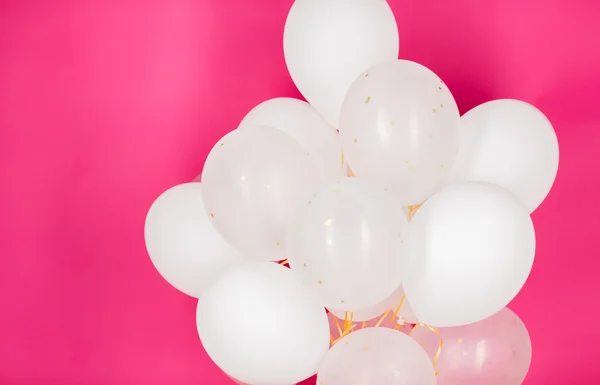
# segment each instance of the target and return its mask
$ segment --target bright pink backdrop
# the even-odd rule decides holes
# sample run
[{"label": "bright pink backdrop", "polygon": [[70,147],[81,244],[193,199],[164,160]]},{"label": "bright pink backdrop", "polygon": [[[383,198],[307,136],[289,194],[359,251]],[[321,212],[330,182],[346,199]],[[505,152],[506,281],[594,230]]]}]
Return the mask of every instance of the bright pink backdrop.
[{"label": "bright pink backdrop", "polygon": [[[192,179],[200,170],[212,143],[235,126],[249,109],[267,98],[298,95],[286,71],[282,50],[282,28],[292,0],[205,0],[35,1],[0,1],[0,384],[227,384],[229,380],[206,358],[195,331],[194,301],[170,288],[154,270],[144,250],[143,227],[145,212],[155,197],[169,186]],[[537,261],[528,284],[511,306],[528,325],[534,345],[534,361],[526,384],[598,384],[600,373],[595,347],[600,343],[597,275],[600,265],[600,189],[600,137],[598,96],[600,88],[600,3],[596,0],[402,0],[391,1],[401,30],[401,57],[421,62],[438,72],[455,93],[462,111],[493,98],[513,97],[537,104],[554,123],[560,140],[561,160],[558,178],[550,196],[534,215],[538,239]],[[569,329],[560,326],[565,321],[573,323]]]}]

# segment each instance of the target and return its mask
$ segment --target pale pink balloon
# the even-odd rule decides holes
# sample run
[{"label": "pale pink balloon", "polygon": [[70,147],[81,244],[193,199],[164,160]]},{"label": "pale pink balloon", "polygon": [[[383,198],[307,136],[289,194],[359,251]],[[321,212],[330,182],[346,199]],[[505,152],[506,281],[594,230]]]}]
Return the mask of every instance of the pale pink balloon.
[{"label": "pale pink balloon", "polygon": [[[391,311],[378,327],[395,328],[401,332],[408,333],[411,331],[413,326],[412,324],[399,322],[398,317],[394,317]],[[334,341],[340,337],[340,331],[344,332],[344,319],[337,318],[333,313],[329,312],[328,317],[330,328],[330,333]],[[355,322],[349,323],[348,327],[352,327],[354,325],[353,331],[359,330],[363,328],[376,327],[383,315],[364,322]]]},{"label": "pale pink balloon", "polygon": [[525,378],[531,361],[532,349],[530,338],[526,327],[516,314],[507,308],[488,318],[476,323],[460,327],[438,328],[439,335],[425,326],[417,326],[410,335],[418,342],[422,344],[430,357],[433,361],[439,347],[440,335],[443,340],[443,345],[435,366],[438,373],[438,385],[459,385],[474,384],[497,385],[521,385]]}]

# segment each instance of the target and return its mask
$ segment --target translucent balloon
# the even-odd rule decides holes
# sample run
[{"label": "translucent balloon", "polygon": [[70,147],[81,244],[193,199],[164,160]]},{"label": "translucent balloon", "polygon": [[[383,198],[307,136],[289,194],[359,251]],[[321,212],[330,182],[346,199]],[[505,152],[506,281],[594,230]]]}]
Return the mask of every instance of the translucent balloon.
[{"label": "translucent balloon", "polygon": [[378,327],[379,328],[365,328],[352,333],[345,337],[330,349],[319,368],[317,383],[325,385],[362,385],[366,384],[387,385],[436,385],[436,379],[435,372],[427,355],[420,345],[407,335],[396,330]]},{"label": "translucent balloon", "polygon": [[285,259],[284,244],[285,233],[299,204],[305,201],[318,183],[319,179],[318,174],[305,150],[288,135],[274,128],[264,127],[252,127],[252,129],[234,130],[221,139],[212,149],[205,163],[202,178],[205,206],[216,228],[228,242],[246,254],[258,259],[275,261]]},{"label": "translucent balloon", "polygon": [[478,181],[494,183],[509,190],[532,212],[538,207],[548,194],[556,178],[559,161],[559,149],[556,134],[551,124],[544,114],[532,105],[518,100],[503,99],[487,102],[472,109],[461,118],[462,138],[461,150],[453,171],[452,181]]},{"label": "translucent balloon", "polygon": [[202,199],[202,188],[200,183],[186,183],[168,189],[156,199],[147,213],[144,233],[147,250],[152,262],[158,271],[172,286],[189,295],[198,298],[215,277],[227,268],[244,260],[243,256],[236,250],[224,241],[215,229],[205,211]]},{"label": "translucent balloon", "polygon": [[337,128],[342,101],[351,84],[363,70],[377,63],[397,59],[399,51],[399,40],[397,24],[387,1],[353,0],[340,1],[336,0],[296,0],[291,8],[286,21],[284,33],[284,51],[287,67],[294,82],[307,101],[317,109],[331,125]]},{"label": "translucent balloon", "polygon": [[411,248],[409,262],[403,278],[403,286],[415,314],[421,322],[436,327],[446,327],[466,325],[482,320],[503,308],[515,297],[526,281],[533,265],[535,250],[535,235],[533,225],[527,209],[509,192],[492,184],[476,182],[456,183],[447,187],[426,201],[413,218],[410,225]]},{"label": "translucent balloon", "polygon": [[288,134],[304,147],[324,182],[338,178],[345,174],[340,141],[336,129],[330,126],[314,108],[306,102],[297,99],[284,97],[267,100],[254,108],[243,119],[238,128],[258,126],[264,126],[276,128]]},{"label": "translucent balloon", "polygon": [[[400,306],[399,310],[397,314],[397,318],[400,323],[409,323],[416,324],[418,321],[414,315],[403,290],[402,286],[399,286],[394,292],[383,301],[373,306],[367,308],[352,312],[352,320],[359,322],[366,321],[380,318],[387,310],[395,311]],[[343,320],[346,316],[346,312],[332,309],[327,309],[336,317]]]},{"label": "translucent balloon", "polygon": [[409,334],[425,348],[431,359],[435,358],[439,347],[440,335],[443,341],[443,345],[436,363],[438,385],[455,385],[474,384],[497,385],[520,385],[524,381],[530,365],[532,354],[532,347],[527,329],[517,315],[506,307],[499,312],[479,322],[465,326],[438,329],[439,335],[425,327],[417,327]]},{"label": "translucent balloon", "polygon": [[356,79],[345,98],[340,115],[340,137],[345,155],[356,176],[368,179],[390,189],[397,197],[402,205],[411,205],[420,203],[439,190],[447,179],[459,149],[459,112],[454,99],[448,88],[436,74],[420,64],[404,60],[376,64]]},{"label": "translucent balloon", "polygon": [[210,358],[229,376],[249,384],[273,385],[290,384],[299,382],[315,374],[319,363],[329,348],[329,330],[326,312],[317,296],[298,281],[289,269],[275,263],[257,261],[243,263],[228,270],[216,280],[199,300],[196,315],[198,331],[202,343]]},{"label": "translucent balloon", "polygon": [[397,205],[392,196],[382,189],[365,183],[358,178],[344,178],[322,188],[308,200],[304,201],[287,235],[286,249],[291,269],[309,286],[315,289],[322,297],[327,308],[348,311],[360,310],[375,305],[386,299],[400,285],[400,279],[407,252],[407,231],[408,223],[401,206]]}]

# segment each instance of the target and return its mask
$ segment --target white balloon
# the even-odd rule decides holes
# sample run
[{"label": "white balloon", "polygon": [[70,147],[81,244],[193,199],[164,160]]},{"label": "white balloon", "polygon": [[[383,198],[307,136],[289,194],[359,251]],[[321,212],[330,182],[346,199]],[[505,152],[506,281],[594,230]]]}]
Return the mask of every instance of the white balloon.
[{"label": "white balloon", "polygon": [[548,194],[556,177],[559,161],[559,149],[556,134],[551,124],[544,114],[532,105],[518,100],[503,99],[488,102],[474,108],[465,114],[461,119],[462,146],[453,171],[452,181],[478,181],[494,183],[509,190],[532,212],[538,207]]},{"label": "white balloon", "polygon": [[307,101],[317,109],[331,125],[337,128],[341,105],[347,90],[359,74],[367,68],[377,63],[397,59],[399,51],[399,40],[397,24],[391,9],[386,0],[296,0],[291,8],[286,21],[284,33],[284,53],[287,67],[294,82]]},{"label": "white balloon", "polygon": [[435,371],[427,354],[421,346],[409,336],[397,330],[381,327],[362,328],[346,336],[332,347],[325,357],[319,369],[316,383],[326,385],[362,385],[366,384],[387,385],[436,385]]},{"label": "white balloon", "polygon": [[416,214],[410,224],[411,249],[409,263],[403,278],[403,286],[415,314],[421,322],[436,327],[460,326],[480,321],[502,309],[515,297],[526,281],[533,265],[535,250],[535,235],[533,225],[527,209],[509,192],[490,183],[467,182],[450,185],[426,201]]},{"label": "white balloon", "polygon": [[310,193],[319,182],[318,174],[305,150],[293,139],[278,129],[267,127],[253,127],[248,129],[234,130],[221,139],[212,149],[205,163],[202,177],[204,202],[215,227],[228,242],[245,254],[261,260],[281,260],[286,258],[284,249],[285,233],[298,206]]},{"label": "white balloon", "polygon": [[174,287],[186,294],[198,298],[215,277],[227,268],[244,260],[243,256],[236,250],[224,241],[212,225],[205,211],[202,199],[202,188],[200,183],[185,183],[169,189],[160,195],[154,202],[147,213],[144,232],[146,247],[152,262],[160,274]]},{"label": "white balloon", "polygon": [[287,233],[286,250],[291,268],[308,286],[314,288],[321,296],[328,308],[346,311],[360,310],[377,304],[384,300],[399,286],[403,267],[408,252],[407,243],[408,223],[401,206],[394,201],[393,197],[381,188],[367,184],[358,178],[344,178],[336,182],[324,186],[309,200],[304,201]]},{"label": "white balloon", "polygon": [[304,147],[322,178],[324,182],[345,175],[345,171],[342,155],[341,145],[337,131],[326,122],[318,112],[309,104],[298,99],[281,97],[268,100],[253,108],[245,117],[239,125],[238,129],[256,126],[264,126],[276,128],[288,134]]},{"label": "white balloon", "polygon": [[276,263],[264,262],[247,262],[229,269],[209,287],[199,301],[196,315],[199,336],[206,351],[215,364],[230,376],[238,380],[249,384],[276,385],[300,382],[316,373],[318,364],[329,348],[329,327],[327,315],[318,297],[298,281],[290,270]]},{"label": "white balloon", "polygon": [[395,194],[402,205],[412,205],[421,203],[441,188],[447,180],[459,150],[459,125],[460,117],[457,105],[449,89],[434,72],[417,63],[404,60],[397,60],[378,64],[368,69],[352,85],[345,98],[340,115],[340,137],[346,158],[357,177],[368,179],[385,187]]},{"label": "white balloon", "polygon": [[[416,324],[418,320],[412,311],[412,309],[406,298],[402,286],[399,286],[388,298],[374,306],[352,312],[352,320],[355,322],[367,321],[383,315],[387,310],[395,311],[400,303],[401,305],[397,315],[398,319],[407,323]],[[327,309],[338,318],[343,320],[346,315],[346,312],[332,309]]]}]

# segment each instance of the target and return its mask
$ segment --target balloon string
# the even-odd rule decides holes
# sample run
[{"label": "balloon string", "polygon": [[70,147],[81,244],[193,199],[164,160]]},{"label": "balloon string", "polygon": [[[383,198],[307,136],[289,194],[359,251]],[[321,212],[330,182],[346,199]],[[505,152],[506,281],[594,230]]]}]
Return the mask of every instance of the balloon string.
[{"label": "balloon string", "polygon": [[392,309],[388,309],[379,320],[375,326],[375,327],[379,327],[383,322],[386,318],[389,313],[390,313]]},{"label": "balloon string", "polygon": [[[435,368],[443,347],[443,339],[440,332],[436,329],[428,325],[421,322],[418,322],[409,333],[409,336],[418,326],[423,326],[427,328],[431,331],[435,333],[439,336],[439,344],[438,349],[432,361],[433,366],[435,370]],[[438,375],[438,371],[436,369],[435,372],[436,376]]]},{"label": "balloon string", "polygon": [[347,329],[336,339],[332,341],[332,346],[338,342],[344,337],[348,335],[354,329],[356,325],[352,325]]},{"label": "balloon string", "polygon": [[338,333],[338,338],[340,338],[342,336],[343,332],[339,324],[337,317],[334,316],[334,319],[335,323]]},{"label": "balloon string", "polygon": [[348,329],[353,323],[353,318],[354,312],[345,312],[344,321],[344,330]]},{"label": "balloon string", "polygon": [[354,312],[345,312],[343,327],[343,330],[340,325],[337,317],[333,316],[334,320],[338,333],[339,338],[335,339],[330,333],[330,339],[332,346],[336,343],[341,339],[352,332],[352,331],[357,325],[353,324],[353,318]]},{"label": "balloon string", "polygon": [[[394,323],[394,319],[397,317],[400,310],[406,297],[404,293],[403,296],[401,298],[399,303],[394,311],[394,312],[390,320],[391,322],[389,323],[393,324]],[[396,326],[398,325],[397,323]]]}]

